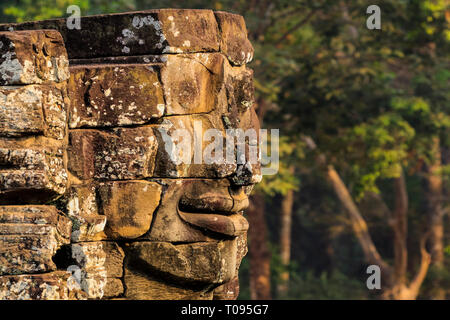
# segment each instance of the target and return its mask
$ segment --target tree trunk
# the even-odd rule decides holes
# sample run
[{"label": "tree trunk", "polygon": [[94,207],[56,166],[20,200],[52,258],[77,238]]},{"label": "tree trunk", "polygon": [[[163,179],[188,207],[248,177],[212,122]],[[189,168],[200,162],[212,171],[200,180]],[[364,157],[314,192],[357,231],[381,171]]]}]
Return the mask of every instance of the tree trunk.
[{"label": "tree trunk", "polygon": [[249,244],[250,272],[250,291],[252,300],[267,300],[271,299],[270,270],[270,263],[271,257],[267,242],[267,229],[264,217],[265,212],[265,208],[263,195],[256,193],[250,198],[250,205],[246,212],[247,212],[250,227],[248,232]]},{"label": "tree trunk", "polygon": [[403,170],[401,170],[400,177],[394,179],[395,201],[394,217],[392,217],[391,225],[393,229],[394,237],[394,276],[397,285],[405,285],[407,280],[407,264],[408,260],[407,241],[407,227],[408,197],[406,187],[406,183]]},{"label": "tree trunk", "polygon": [[333,166],[329,165],[327,171],[327,175],[339,199],[349,214],[352,227],[363,250],[367,263],[378,265],[381,270],[381,276],[383,293],[381,297],[384,299],[405,300],[412,300],[417,298],[421,286],[426,276],[430,262],[430,256],[425,249],[425,245],[428,235],[421,238],[421,262],[418,270],[414,278],[408,285],[406,281],[407,250],[406,245],[407,215],[407,197],[406,186],[403,174],[395,180],[396,198],[396,206],[392,223],[394,232],[395,260],[394,270],[382,259],[371,239],[366,222],[360,213],[347,188],[336,171]]},{"label": "tree trunk", "polygon": [[327,171],[327,176],[333,187],[333,188],[342,204],[349,214],[352,228],[362,248],[367,263],[379,265],[383,274],[387,275],[386,279],[390,279],[391,275],[390,266],[385,263],[378,252],[372,240],[366,223],[353,200],[345,185],[336,171],[333,166],[329,165]]},{"label": "tree trunk", "polygon": [[[280,278],[280,282],[277,287],[278,297],[284,297],[288,294],[289,282],[289,272],[288,268],[290,263],[291,245],[292,214],[293,210],[294,198],[294,190],[289,190],[283,198],[281,206],[281,212],[280,243],[279,241],[281,262],[286,269],[281,273]],[[293,175],[293,168],[290,169]]]},{"label": "tree trunk", "polygon": [[[444,225],[443,190],[442,173],[440,172],[442,168],[440,142],[439,137],[435,137],[432,144],[433,162],[428,168],[427,176],[428,188],[427,196],[428,204],[429,240],[431,259],[431,264],[438,272],[444,268]],[[441,287],[439,275],[433,283],[433,290],[431,293],[431,298],[441,300],[445,299],[445,290]]]},{"label": "tree trunk", "polygon": [[[370,264],[374,264],[379,266],[381,270],[381,278],[383,291],[381,297],[385,299],[406,300],[416,299],[422,284],[427,274],[431,258],[425,248],[425,244],[429,236],[429,232],[424,235],[420,242],[421,261],[418,270],[409,285],[406,284],[406,276],[407,254],[406,241],[407,221],[408,201],[405,178],[402,170],[399,178],[395,179],[394,184],[396,195],[396,199],[394,216],[390,218],[389,224],[393,226],[395,243],[395,262],[394,269],[383,260],[376,248],[369,233],[368,227],[346,186],[333,166],[328,164],[325,156],[318,151],[314,140],[307,136],[303,136],[303,140],[308,148],[317,152],[316,158],[319,165],[325,168],[326,175],[332,186],[338,198],[343,206],[349,214],[351,226],[362,248],[366,261]],[[387,206],[383,205],[383,208],[388,211]]]}]

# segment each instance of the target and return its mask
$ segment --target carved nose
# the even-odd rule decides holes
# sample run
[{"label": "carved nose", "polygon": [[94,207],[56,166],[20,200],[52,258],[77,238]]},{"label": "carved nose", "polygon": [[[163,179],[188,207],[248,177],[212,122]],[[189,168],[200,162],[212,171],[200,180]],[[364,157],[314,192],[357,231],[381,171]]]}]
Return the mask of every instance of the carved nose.
[{"label": "carved nose", "polygon": [[257,183],[260,182],[259,176],[255,171],[254,173],[255,169],[250,163],[251,162],[247,162],[244,164],[238,164],[236,170],[233,175],[230,176],[229,179],[232,184],[236,186],[243,186],[252,185]]},{"label": "carved nose", "polygon": [[231,211],[234,212],[240,212],[244,210],[248,207],[249,203],[247,191],[247,187],[239,186],[230,186],[229,189],[230,196],[232,197],[233,201],[233,206]]}]

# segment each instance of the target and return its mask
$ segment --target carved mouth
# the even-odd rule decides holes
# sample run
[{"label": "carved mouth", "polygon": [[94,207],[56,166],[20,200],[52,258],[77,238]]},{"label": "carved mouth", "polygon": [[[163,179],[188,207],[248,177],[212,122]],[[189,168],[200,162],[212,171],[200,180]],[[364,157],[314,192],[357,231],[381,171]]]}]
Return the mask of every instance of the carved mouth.
[{"label": "carved mouth", "polygon": [[248,198],[244,193],[234,194],[230,192],[230,195],[225,196],[211,193],[208,193],[194,199],[183,197],[178,204],[177,209],[178,213],[182,220],[196,227],[217,233],[223,235],[235,237],[246,233],[249,227],[247,219],[242,216],[241,212],[248,207]]},{"label": "carved mouth", "polygon": [[178,208],[178,212],[181,218],[186,222],[197,227],[221,234],[223,235],[235,237],[246,233],[249,227],[248,222],[241,214],[235,214],[228,216],[218,214],[192,213],[181,212]]}]

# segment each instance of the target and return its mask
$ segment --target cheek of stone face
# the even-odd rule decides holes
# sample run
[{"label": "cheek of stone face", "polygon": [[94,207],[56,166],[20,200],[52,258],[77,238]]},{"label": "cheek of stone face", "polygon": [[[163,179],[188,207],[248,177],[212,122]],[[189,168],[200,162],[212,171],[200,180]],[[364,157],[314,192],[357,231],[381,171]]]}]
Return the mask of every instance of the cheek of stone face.
[{"label": "cheek of stone face", "polygon": [[108,239],[135,239],[143,235],[149,231],[154,213],[159,204],[162,188],[158,183],[146,181],[114,181],[110,182],[101,183],[98,189],[98,193],[102,206],[100,210],[107,219],[105,230]]}]

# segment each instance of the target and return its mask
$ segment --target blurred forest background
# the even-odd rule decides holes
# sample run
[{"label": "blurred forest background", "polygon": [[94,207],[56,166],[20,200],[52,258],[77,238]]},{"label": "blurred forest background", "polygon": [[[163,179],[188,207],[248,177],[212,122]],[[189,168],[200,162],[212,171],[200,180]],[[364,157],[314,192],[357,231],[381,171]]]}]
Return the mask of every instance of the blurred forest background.
[{"label": "blurred forest background", "polygon": [[[264,128],[281,128],[281,167],[278,175],[266,177],[255,191],[247,215],[252,227],[249,234],[249,253],[242,264],[240,276],[241,290],[240,299],[450,299],[450,72],[450,0],[382,0],[378,1],[272,0],[205,1],[199,0],[167,1],[137,0],[2,0],[0,4],[0,21],[7,22],[36,20],[68,16],[65,9],[72,4],[79,5],[83,15],[160,8],[207,8],[234,12],[244,16],[255,51],[255,59],[249,66],[254,69],[257,100],[257,112]],[[368,290],[366,286],[367,268],[371,263],[382,267],[382,290]],[[366,25],[366,9],[371,3],[381,7],[381,30],[367,30]]]}]

